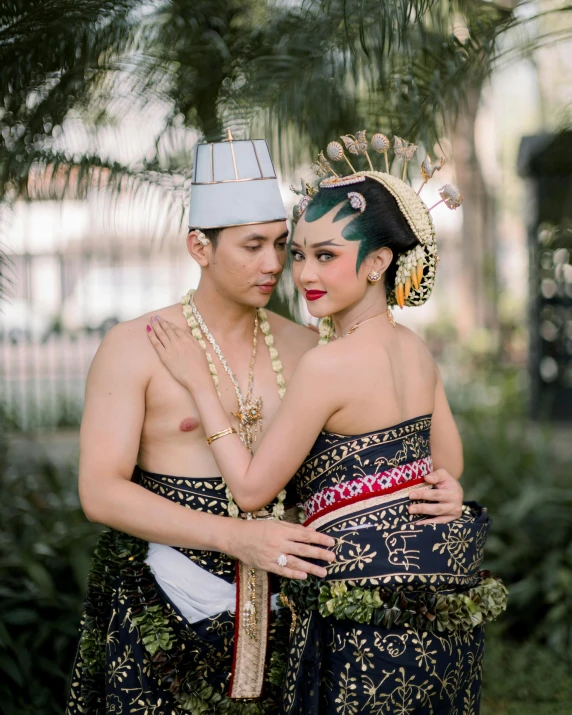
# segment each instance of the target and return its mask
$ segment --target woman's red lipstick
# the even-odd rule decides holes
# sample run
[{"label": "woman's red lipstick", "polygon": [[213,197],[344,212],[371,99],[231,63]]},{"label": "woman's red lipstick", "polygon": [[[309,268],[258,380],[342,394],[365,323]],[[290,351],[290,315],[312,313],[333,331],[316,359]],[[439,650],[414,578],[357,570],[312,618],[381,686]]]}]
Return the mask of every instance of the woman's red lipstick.
[{"label": "woman's red lipstick", "polygon": [[308,292],[307,290],[305,295],[306,299],[310,301],[314,301],[320,298],[326,294],[326,291],[313,290],[309,290]]}]

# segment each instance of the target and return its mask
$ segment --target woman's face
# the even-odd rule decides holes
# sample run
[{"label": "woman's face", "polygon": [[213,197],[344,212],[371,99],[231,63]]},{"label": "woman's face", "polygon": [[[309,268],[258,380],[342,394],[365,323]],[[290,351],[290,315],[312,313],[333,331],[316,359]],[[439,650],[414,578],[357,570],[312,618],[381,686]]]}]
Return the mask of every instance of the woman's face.
[{"label": "woman's face", "polygon": [[327,214],[318,220],[308,223],[303,215],[296,226],[290,246],[293,257],[293,273],[296,286],[305,298],[310,315],[320,318],[347,310],[361,301],[365,295],[368,287],[367,276],[369,271],[367,258],[356,272],[359,241],[349,241],[343,238],[342,232],[345,227],[354,217],[333,223],[333,219],[340,208],[336,207]]}]

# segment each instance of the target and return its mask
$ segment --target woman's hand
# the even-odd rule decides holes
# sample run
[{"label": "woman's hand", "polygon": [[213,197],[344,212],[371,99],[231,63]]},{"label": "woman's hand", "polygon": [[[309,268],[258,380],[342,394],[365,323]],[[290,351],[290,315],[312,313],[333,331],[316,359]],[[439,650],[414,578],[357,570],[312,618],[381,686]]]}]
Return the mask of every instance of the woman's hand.
[{"label": "woman's hand", "polygon": [[205,384],[205,379],[209,383],[211,379],[205,352],[189,332],[183,330],[169,321],[155,315],[147,326],[147,334],[160,359],[175,379],[191,392],[196,386]]},{"label": "woman's hand", "polygon": [[439,469],[425,476],[425,482],[434,488],[422,488],[413,490],[409,495],[410,500],[423,500],[431,503],[414,503],[409,506],[409,513],[430,515],[434,518],[420,520],[415,524],[446,523],[460,517],[462,513],[463,491],[460,482],[443,469]]},{"label": "woman's hand", "polygon": [[[335,554],[327,548],[335,546],[335,540],[330,536],[302,526],[284,521],[268,520],[254,520],[246,521],[232,519],[228,543],[224,551],[247,565],[293,579],[305,579],[307,574],[312,574],[322,579],[328,574],[324,566],[310,563],[303,559],[313,559],[328,563],[335,561]],[[282,554],[287,557],[287,566],[279,566],[276,559]]]}]

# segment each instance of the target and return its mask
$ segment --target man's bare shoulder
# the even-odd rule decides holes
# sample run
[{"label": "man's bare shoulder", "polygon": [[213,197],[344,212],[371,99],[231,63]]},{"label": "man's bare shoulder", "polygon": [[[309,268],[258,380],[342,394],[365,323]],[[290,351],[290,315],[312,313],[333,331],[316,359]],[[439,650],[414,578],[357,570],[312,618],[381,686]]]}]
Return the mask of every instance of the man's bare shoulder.
[{"label": "man's bare shoulder", "polygon": [[158,315],[172,321],[177,313],[178,305],[173,305],[150,312],[136,318],[119,323],[108,331],[98,349],[92,367],[112,367],[116,370],[124,368],[140,374],[150,375],[152,368],[157,364],[158,358],[148,339],[146,328],[153,316]]},{"label": "man's bare shoulder", "polygon": [[273,312],[267,311],[268,317],[272,332],[277,341],[281,350],[287,349],[293,352],[300,356],[313,348],[317,345],[319,338],[318,332],[312,329],[296,323]]}]

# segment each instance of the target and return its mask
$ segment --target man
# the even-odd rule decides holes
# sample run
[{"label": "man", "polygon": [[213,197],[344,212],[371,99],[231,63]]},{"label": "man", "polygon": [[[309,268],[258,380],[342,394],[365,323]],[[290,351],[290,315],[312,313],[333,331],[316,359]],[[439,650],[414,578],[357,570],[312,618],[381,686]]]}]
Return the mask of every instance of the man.
[{"label": "man", "polygon": [[[113,528],[100,539],[92,570],[67,713],[142,713],[225,712],[272,713],[277,705],[264,683],[265,673],[277,684],[279,667],[273,657],[287,637],[271,624],[268,649],[268,571],[291,578],[325,575],[324,563],[332,560],[332,539],[299,525],[273,519],[230,519],[234,506],[206,443],[219,437],[204,432],[190,394],[163,367],[145,336],[152,313],[116,326],[106,335],[89,372],[82,424],[79,485],[82,505],[89,519]],[[222,403],[243,440],[256,450],[255,434],[277,411],[284,388],[301,356],[318,342],[316,334],[277,315],[260,311],[267,303],[286,263],[287,224],[274,171],[265,141],[234,141],[229,133],[229,141],[196,147],[187,250],[202,268],[200,287],[180,305],[160,309],[161,316],[192,332],[208,351]],[[461,489],[447,473],[428,477],[439,489],[425,495],[436,501],[415,507],[428,515],[455,517],[460,513]],[[282,514],[281,500],[260,516]],[[258,704],[244,701],[262,697]]]}]

